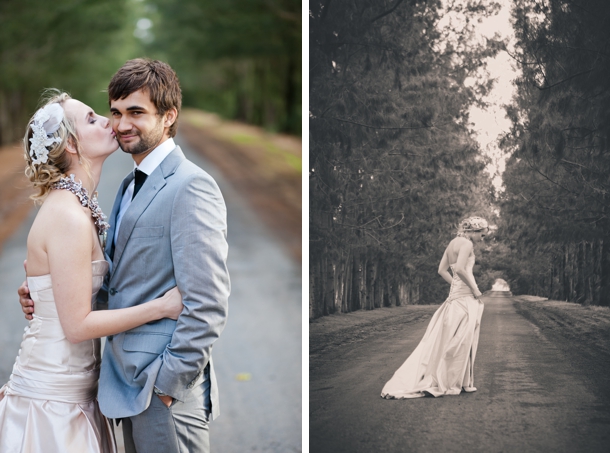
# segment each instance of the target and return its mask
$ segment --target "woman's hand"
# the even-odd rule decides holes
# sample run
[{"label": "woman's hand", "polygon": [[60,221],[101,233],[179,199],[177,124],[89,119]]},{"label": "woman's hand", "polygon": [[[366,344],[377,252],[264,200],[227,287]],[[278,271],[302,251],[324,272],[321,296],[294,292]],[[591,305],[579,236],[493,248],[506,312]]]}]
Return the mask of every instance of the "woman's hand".
[{"label": "woman's hand", "polygon": [[31,300],[28,286],[27,285],[27,281],[24,281],[18,289],[19,301],[21,305],[23,311],[27,320],[32,320],[34,311],[34,302]]},{"label": "woman's hand", "polygon": [[[29,290],[26,279],[18,289],[19,301],[22,307],[22,311],[23,311],[27,320],[32,320],[34,311],[34,303],[31,299]],[[23,265],[27,276],[27,260],[24,260]]]},{"label": "woman's hand", "polygon": [[177,320],[182,311],[184,307],[182,301],[182,297],[177,287],[174,287],[165,293],[161,298],[157,299],[160,303],[162,311],[163,317],[172,319]]}]

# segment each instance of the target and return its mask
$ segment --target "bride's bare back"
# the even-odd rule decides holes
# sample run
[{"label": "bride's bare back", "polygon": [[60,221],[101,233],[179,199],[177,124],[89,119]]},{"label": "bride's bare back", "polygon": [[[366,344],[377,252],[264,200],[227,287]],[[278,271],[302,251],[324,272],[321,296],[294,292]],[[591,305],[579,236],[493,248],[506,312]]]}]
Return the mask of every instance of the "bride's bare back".
[{"label": "bride's bare back", "polygon": [[451,241],[448,245],[445,251],[448,259],[449,266],[457,264],[459,258],[460,250],[463,254],[468,253],[465,258],[468,258],[472,252],[473,249],[471,241],[464,237],[460,237],[458,236]]},{"label": "bride's bare back", "polygon": [[466,265],[469,258],[473,253],[473,243],[467,238],[458,236],[451,241],[447,247],[440,262],[438,272],[444,280],[451,284],[453,277],[448,271],[451,265],[454,271],[460,278],[471,290],[476,297],[481,295],[473,275],[471,268]]}]

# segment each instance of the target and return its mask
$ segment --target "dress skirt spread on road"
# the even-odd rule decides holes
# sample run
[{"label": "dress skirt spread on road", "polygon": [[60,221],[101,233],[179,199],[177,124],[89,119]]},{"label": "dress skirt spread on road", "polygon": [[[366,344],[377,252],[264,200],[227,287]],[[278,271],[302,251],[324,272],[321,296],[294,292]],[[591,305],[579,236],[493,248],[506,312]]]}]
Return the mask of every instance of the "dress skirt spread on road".
[{"label": "dress skirt spread on road", "polygon": [[[484,306],[473,295],[470,289],[457,275],[452,265],[453,279],[449,296],[433,316],[423,338],[414,351],[386,384],[382,391],[381,396],[388,399],[401,399],[422,397],[429,394],[435,397],[446,395],[458,395],[463,390],[474,391],[473,369],[479,338],[480,324]],[[468,258],[467,266],[471,272],[474,265],[474,254]]]}]

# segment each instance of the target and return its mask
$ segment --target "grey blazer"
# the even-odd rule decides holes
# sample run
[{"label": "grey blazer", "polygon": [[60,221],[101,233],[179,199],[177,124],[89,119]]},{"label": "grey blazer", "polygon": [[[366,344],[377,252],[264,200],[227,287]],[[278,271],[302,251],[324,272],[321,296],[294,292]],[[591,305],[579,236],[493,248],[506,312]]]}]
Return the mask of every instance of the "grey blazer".
[{"label": "grey blazer", "polygon": [[[184,309],[177,321],[165,318],[107,338],[101,368],[98,397],[101,410],[108,418],[122,418],[140,414],[150,405],[154,386],[181,402],[193,387],[210,378],[211,420],[219,415],[218,392],[211,356],[213,344],[223,330],[227,319],[230,284],[226,261],[228,250],[226,239],[226,208],[218,186],[208,174],[186,159],[180,148],[176,147],[147,179],[123,216],[109,272],[99,296],[102,301],[107,300],[109,309],[129,307],[157,298],[176,285],[183,296]],[[134,176],[130,173],[119,188],[109,220],[108,241],[105,252],[109,261],[117,214],[123,193]]]}]

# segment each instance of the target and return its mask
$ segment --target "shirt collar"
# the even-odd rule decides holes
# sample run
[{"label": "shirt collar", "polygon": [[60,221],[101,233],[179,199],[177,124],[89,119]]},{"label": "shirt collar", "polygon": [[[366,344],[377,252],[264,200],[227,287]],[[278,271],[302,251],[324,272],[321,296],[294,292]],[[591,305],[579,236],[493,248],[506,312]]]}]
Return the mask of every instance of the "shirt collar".
[{"label": "shirt collar", "polygon": [[150,175],[160,164],[176,147],[175,143],[173,138],[169,138],[158,146],[149,154],[145,157],[139,165],[134,164],[134,169],[136,168],[141,171],[147,175]]}]

